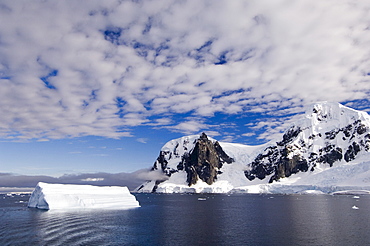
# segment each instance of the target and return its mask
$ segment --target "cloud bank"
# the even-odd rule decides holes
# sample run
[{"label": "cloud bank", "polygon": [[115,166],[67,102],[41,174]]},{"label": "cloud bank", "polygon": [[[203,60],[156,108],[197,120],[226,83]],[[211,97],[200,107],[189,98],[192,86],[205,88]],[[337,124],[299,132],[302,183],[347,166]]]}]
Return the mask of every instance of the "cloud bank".
[{"label": "cloud bank", "polygon": [[150,169],[141,169],[131,173],[114,173],[116,174],[108,173],[92,173],[70,174],[57,177],[37,175],[34,176],[30,175],[20,175],[8,173],[0,173],[0,187],[35,187],[38,182],[58,183],[65,184],[85,184],[101,186],[127,186],[130,190],[134,190],[136,188],[145,181],[152,178],[165,179],[164,175],[159,173],[154,172],[150,172]]},{"label": "cloud bank", "polygon": [[[0,1],[0,137],[8,139],[54,139],[92,135],[117,138],[133,135],[132,129],[137,126],[159,127],[186,133],[193,133],[205,128],[212,128],[207,121],[217,113],[229,115],[254,114],[279,117],[274,121],[268,119],[249,125],[251,130],[265,129],[267,133],[258,136],[267,139],[292,119],[292,115],[302,112],[304,107],[312,102],[325,100],[341,102],[368,109],[370,74],[370,3],[366,0],[293,1],[289,0],[264,1],[177,1],[173,0],[155,1],[48,1],[34,0],[31,5],[26,1],[9,1]],[[178,114],[187,114],[183,121],[178,120]]]}]

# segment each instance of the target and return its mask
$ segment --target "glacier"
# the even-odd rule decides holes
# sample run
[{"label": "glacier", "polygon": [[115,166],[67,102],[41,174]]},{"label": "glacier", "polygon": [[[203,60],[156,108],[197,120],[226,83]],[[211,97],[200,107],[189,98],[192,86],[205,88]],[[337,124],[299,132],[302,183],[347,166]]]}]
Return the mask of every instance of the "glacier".
[{"label": "glacier", "polygon": [[133,195],[129,191],[127,187],[109,186],[76,185],[68,184],[54,184],[39,182],[30,196],[27,207],[48,210],[60,209],[58,210],[65,209],[128,209],[140,207],[139,203]]},{"label": "glacier", "polygon": [[290,194],[294,193],[319,194],[355,193],[359,191],[363,194],[370,190],[370,116],[365,112],[355,110],[344,106],[338,103],[326,102],[319,102],[309,107],[304,115],[285,131],[281,138],[275,140],[259,146],[251,146],[240,144],[220,142],[203,134],[187,136],[169,141],[161,148],[159,156],[152,167],[152,171],[162,171],[168,178],[161,180],[149,180],[137,188],[135,192],[180,193],[271,193]]}]

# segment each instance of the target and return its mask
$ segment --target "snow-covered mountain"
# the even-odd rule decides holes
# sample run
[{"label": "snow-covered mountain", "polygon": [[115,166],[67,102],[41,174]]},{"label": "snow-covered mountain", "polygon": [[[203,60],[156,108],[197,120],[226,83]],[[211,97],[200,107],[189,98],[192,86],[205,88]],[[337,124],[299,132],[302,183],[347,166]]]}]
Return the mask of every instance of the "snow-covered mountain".
[{"label": "snow-covered mountain", "polygon": [[370,116],[366,113],[349,108],[337,103],[322,102],[314,105],[308,110],[304,116],[287,130],[278,141],[259,146],[250,146],[239,144],[219,142],[206,136],[206,134],[182,137],[166,143],[161,150],[159,155],[151,171],[164,174],[162,179],[148,181],[138,188],[137,192],[162,192],[166,193],[181,192],[204,192],[215,193],[238,192],[280,192],[284,193],[299,192],[306,190],[319,190],[323,192],[330,192],[348,189],[370,189]]}]

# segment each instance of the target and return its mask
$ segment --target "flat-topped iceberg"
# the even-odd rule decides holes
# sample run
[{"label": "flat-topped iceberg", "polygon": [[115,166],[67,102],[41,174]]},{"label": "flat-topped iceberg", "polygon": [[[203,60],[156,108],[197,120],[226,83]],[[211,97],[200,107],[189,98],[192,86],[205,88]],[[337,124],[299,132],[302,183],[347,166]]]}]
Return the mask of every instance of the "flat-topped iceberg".
[{"label": "flat-topped iceberg", "polygon": [[133,195],[129,191],[127,187],[109,186],[100,187],[102,186],[82,185],[60,184],[52,184],[39,182],[32,193],[28,203],[28,207],[48,210],[51,209],[79,209],[83,208],[90,209],[127,209],[140,207],[139,203]]}]

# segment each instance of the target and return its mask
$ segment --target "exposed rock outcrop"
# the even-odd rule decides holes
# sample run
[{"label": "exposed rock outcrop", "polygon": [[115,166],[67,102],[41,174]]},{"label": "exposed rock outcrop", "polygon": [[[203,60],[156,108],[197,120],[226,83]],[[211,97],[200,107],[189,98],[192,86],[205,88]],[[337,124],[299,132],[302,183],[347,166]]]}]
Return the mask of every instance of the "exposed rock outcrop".
[{"label": "exposed rock outcrop", "polygon": [[[196,183],[198,179],[200,179],[210,185],[217,179],[217,174],[220,174],[220,170],[224,162],[231,164],[230,163],[234,161],[223,150],[217,141],[214,143],[210,140],[208,138],[206,134],[202,133],[201,137],[196,141],[194,149],[190,153],[183,156],[183,162],[181,163],[184,167],[187,174],[187,182],[189,186]],[[181,171],[183,169],[179,166]]]},{"label": "exposed rock outcrop", "polygon": [[[179,172],[186,172],[187,179],[186,181],[189,186],[196,184],[199,179],[210,185],[217,180],[217,175],[222,173],[220,170],[224,163],[231,164],[234,160],[225,153],[218,141],[210,140],[205,133],[202,133],[200,137],[191,142],[189,138],[182,138],[174,142],[167,143],[172,147],[163,148],[152,168],[152,172],[160,168],[169,178],[173,174]],[[158,185],[165,180],[156,180],[152,193],[156,190]],[[172,165],[168,165],[170,161]]]}]

